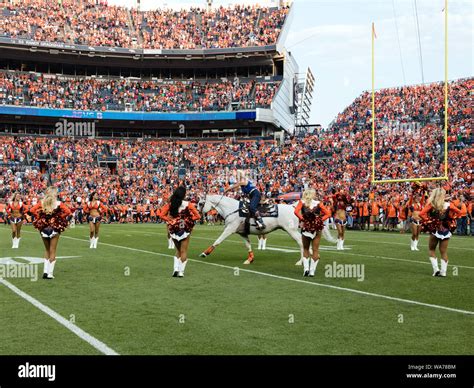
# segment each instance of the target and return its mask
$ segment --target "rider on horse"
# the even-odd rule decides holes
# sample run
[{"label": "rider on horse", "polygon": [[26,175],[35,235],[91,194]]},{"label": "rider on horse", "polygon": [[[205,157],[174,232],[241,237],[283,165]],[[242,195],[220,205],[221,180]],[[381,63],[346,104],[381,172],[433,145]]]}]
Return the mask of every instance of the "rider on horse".
[{"label": "rider on horse", "polygon": [[239,185],[244,195],[248,196],[250,202],[249,206],[250,216],[254,216],[256,223],[256,227],[259,231],[265,229],[265,225],[261,216],[257,209],[261,199],[261,193],[254,184],[247,176],[244,170],[237,170],[236,179],[235,184],[233,181],[230,187],[225,190],[225,192],[236,189]]}]

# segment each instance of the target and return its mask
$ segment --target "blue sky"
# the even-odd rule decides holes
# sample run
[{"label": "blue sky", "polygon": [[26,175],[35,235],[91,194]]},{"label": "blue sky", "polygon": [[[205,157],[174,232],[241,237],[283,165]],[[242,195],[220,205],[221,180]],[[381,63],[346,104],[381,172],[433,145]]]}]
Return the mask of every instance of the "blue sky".
[{"label": "blue sky", "polygon": [[[298,61],[301,71],[311,68],[316,79],[316,92],[314,100],[311,121],[325,126],[363,91],[371,88],[371,22],[375,23],[377,38],[376,42],[375,81],[376,88],[422,83],[419,48],[414,8],[415,0],[294,0],[293,5],[294,17],[286,45]],[[452,79],[473,76],[473,45],[474,2],[470,0],[449,0],[448,16],[449,56],[448,78]],[[418,14],[424,81],[429,82],[444,80],[444,0],[416,0]],[[173,7],[205,6],[207,1],[169,0],[159,4],[163,7]],[[250,1],[214,0],[214,4],[255,3]],[[133,5],[135,1],[125,0],[109,0],[109,4]],[[153,8],[157,6],[156,0],[142,0],[143,8]],[[276,4],[275,0],[259,1],[259,4]]]}]

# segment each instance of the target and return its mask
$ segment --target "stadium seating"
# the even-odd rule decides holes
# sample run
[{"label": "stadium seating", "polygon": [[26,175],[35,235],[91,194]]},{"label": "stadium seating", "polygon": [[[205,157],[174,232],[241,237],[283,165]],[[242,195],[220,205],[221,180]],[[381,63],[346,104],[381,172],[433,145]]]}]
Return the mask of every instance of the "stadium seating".
[{"label": "stadium seating", "polygon": [[264,108],[269,108],[280,81],[235,80],[231,81],[213,80],[202,81],[198,80],[134,80],[122,78],[81,77],[59,76],[50,74],[26,73],[11,71],[0,71],[0,104],[41,107],[62,109],[66,108],[86,110],[120,110],[172,112],[179,111],[213,111]]},{"label": "stadium seating", "polygon": [[[7,197],[16,190],[26,197],[34,197],[47,186],[48,173],[60,188],[61,196],[71,198],[78,194],[83,196],[93,190],[98,190],[102,198],[109,203],[140,203],[148,201],[154,205],[167,197],[174,186],[178,183],[175,168],[186,163],[186,182],[191,196],[197,199],[199,195],[227,185],[228,171],[237,168],[247,168],[253,170],[264,195],[275,197],[282,193],[298,191],[309,185],[314,187],[323,195],[330,193],[333,188],[340,186],[347,187],[353,197],[367,198],[374,190],[381,199],[395,196],[400,201],[405,200],[411,191],[409,184],[401,183],[372,187],[370,183],[370,155],[371,149],[369,103],[369,95],[364,93],[339,115],[330,128],[317,133],[287,139],[284,144],[278,145],[272,141],[223,141],[210,147],[206,142],[185,143],[167,140],[142,140],[60,139],[21,137],[0,137],[0,197]],[[466,192],[472,183],[472,163],[469,159],[469,150],[473,142],[470,123],[472,111],[469,101],[474,79],[457,80],[450,84],[450,106],[449,173],[453,192]],[[394,114],[388,109],[385,114],[394,119],[400,119],[403,112],[398,111],[400,104],[417,92],[418,86],[399,89],[387,89],[379,92],[379,99],[382,95],[388,104],[395,98],[392,107]],[[99,165],[98,160],[102,158],[116,158],[118,164],[116,173]],[[427,100],[427,117],[430,121],[440,114],[436,104]],[[441,85],[433,84],[422,88],[428,90],[434,100],[439,98]],[[41,174],[39,159],[49,159],[51,163]],[[392,144],[395,140],[390,138],[386,145]],[[417,174],[424,172],[413,170]]]},{"label": "stadium seating", "polygon": [[288,8],[268,8],[256,6],[235,6],[210,10],[195,8],[180,11],[166,10],[141,11],[110,5],[103,1],[99,2],[91,0],[78,2],[73,0],[23,0],[14,4],[4,4],[1,9],[0,28],[0,36],[14,38],[25,38],[39,41],[73,43],[82,45],[156,49],[177,49],[220,48],[262,46],[275,44],[285,20]]}]

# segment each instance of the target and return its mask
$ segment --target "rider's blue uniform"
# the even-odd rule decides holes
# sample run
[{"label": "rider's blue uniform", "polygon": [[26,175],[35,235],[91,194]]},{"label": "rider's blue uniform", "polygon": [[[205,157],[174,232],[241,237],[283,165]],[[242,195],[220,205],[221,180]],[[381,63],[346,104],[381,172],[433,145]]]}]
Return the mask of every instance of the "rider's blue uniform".
[{"label": "rider's blue uniform", "polygon": [[255,214],[256,211],[261,199],[261,194],[260,192],[253,183],[252,181],[248,180],[247,184],[245,185],[241,185],[241,189],[244,194],[249,196],[250,202],[250,209],[251,213]]}]

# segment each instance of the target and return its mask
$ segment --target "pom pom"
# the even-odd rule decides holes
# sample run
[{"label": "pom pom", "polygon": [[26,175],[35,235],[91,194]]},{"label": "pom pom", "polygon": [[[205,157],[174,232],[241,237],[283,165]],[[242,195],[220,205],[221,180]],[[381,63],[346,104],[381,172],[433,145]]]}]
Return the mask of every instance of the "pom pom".
[{"label": "pom pom", "polygon": [[67,215],[59,208],[56,208],[51,214],[46,214],[42,209],[38,212],[37,217],[33,222],[33,226],[38,230],[42,230],[48,227],[50,227],[58,233],[61,233],[68,227],[69,223]]},{"label": "pom pom", "polygon": [[194,221],[192,217],[192,213],[188,207],[179,213],[178,217],[177,217],[169,222],[169,229],[170,233],[174,234],[178,234],[181,230],[190,233],[195,225]]},{"label": "pom pom", "polygon": [[303,231],[307,231],[311,233],[314,233],[320,231],[324,228],[324,224],[320,215],[319,216],[319,211],[315,211],[315,209],[312,210],[314,211],[305,211],[304,214],[304,219],[302,223],[302,229]]}]

